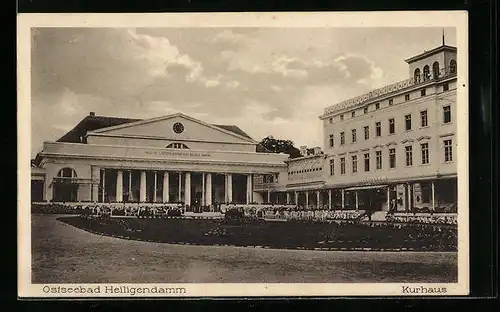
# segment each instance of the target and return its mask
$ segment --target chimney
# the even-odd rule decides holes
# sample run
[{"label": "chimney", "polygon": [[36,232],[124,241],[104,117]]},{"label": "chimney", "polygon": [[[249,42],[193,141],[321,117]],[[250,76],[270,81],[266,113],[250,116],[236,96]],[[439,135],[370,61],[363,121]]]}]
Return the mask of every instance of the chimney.
[{"label": "chimney", "polygon": [[303,155],[301,156],[307,156],[307,146],[300,146],[300,150],[299,148],[301,154]]},{"label": "chimney", "polygon": [[89,116],[91,117],[95,117],[95,112],[90,112]]}]

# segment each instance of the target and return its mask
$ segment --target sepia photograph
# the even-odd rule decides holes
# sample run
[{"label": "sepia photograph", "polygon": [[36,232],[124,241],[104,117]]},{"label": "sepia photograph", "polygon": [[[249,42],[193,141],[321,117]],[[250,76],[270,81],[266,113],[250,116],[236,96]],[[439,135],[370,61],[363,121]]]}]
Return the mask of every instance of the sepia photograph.
[{"label": "sepia photograph", "polygon": [[63,15],[52,14],[22,15],[18,18],[19,135],[19,295],[32,297],[219,296],[465,295],[468,291],[467,112],[467,24],[464,12],[354,12],[343,13],[163,14],[143,15],[109,14]]}]

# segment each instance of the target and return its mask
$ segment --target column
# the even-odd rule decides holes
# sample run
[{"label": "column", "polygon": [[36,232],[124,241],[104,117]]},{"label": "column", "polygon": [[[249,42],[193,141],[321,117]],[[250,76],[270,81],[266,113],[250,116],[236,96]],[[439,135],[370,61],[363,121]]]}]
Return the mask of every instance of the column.
[{"label": "column", "polygon": [[248,174],[247,177],[247,194],[246,203],[249,204],[252,202],[253,189],[252,184],[252,174]]},{"label": "column", "polygon": [[267,191],[267,203],[270,203],[271,201],[271,193],[269,189]]},{"label": "column", "polygon": [[202,196],[201,201],[201,206],[206,206],[206,201],[205,203],[206,198],[205,193],[205,173],[202,173],[201,176],[202,180],[201,193]]},{"label": "column", "polygon": [[156,203],[157,201],[157,173],[155,170],[154,175],[154,185],[153,202]]},{"label": "column", "polygon": [[207,173],[206,176],[206,198],[206,205],[210,207],[212,204],[212,175],[211,173]]},{"label": "column", "polygon": [[294,192],[295,198],[295,205],[298,205],[298,192],[296,191]]},{"label": "column", "polygon": [[412,211],[411,199],[412,197],[411,184],[409,183],[407,184],[408,194],[408,204],[407,208],[408,207],[407,211],[410,212]]},{"label": "column", "polygon": [[358,191],[355,191],[355,207],[356,211],[359,210],[359,206],[358,195]]},{"label": "column", "polygon": [[145,202],[146,200],[146,171],[141,171],[140,180],[140,202]]},{"label": "column", "polygon": [[179,175],[178,178],[178,201],[181,202],[182,200],[181,195],[182,197],[182,172],[179,172],[178,175]]},{"label": "column", "polygon": [[290,193],[288,192],[286,192],[286,204],[289,205],[290,203]]},{"label": "column", "polygon": [[436,182],[432,181],[431,186],[431,195],[432,211],[436,210],[435,209],[435,183]]},{"label": "column", "polygon": [[316,207],[319,208],[320,206],[320,192],[318,189],[316,192]]},{"label": "column", "polygon": [[309,195],[307,190],[305,193],[306,201],[305,206],[306,210],[308,209],[309,201]]},{"label": "column", "polygon": [[117,172],[116,191],[116,202],[123,202],[123,172],[122,170],[118,170]]},{"label": "column", "polygon": [[132,197],[133,193],[132,192],[132,170],[128,170],[128,201],[131,202],[133,198]]},{"label": "column", "polygon": [[342,189],[341,196],[341,208],[344,209],[345,207],[345,191],[346,190]]},{"label": "column", "polygon": [[105,180],[105,172],[106,172],[103,168],[102,171],[103,169],[102,182],[102,201],[104,204],[105,200],[106,187]]},{"label": "column", "polygon": [[388,186],[387,189],[387,209],[389,212],[391,208],[390,203],[390,186]]},{"label": "column", "polygon": [[227,185],[227,202],[230,203],[233,201],[232,194],[232,174],[228,174],[226,175]]},{"label": "column", "polygon": [[330,188],[328,191],[328,200],[329,210],[332,210],[332,192]]},{"label": "column", "polygon": [[[100,174],[100,169],[97,167],[92,166],[92,202],[98,202],[99,200],[99,194]],[[44,200],[48,200],[47,195],[51,192],[47,192],[47,185],[50,185],[50,182],[46,181],[45,180],[44,187]]]},{"label": "column", "polygon": [[163,174],[163,196],[162,196],[164,204],[169,202],[169,174],[166,170]]},{"label": "column", "polygon": [[186,206],[190,206],[191,204],[191,179],[190,172],[186,172],[185,175],[185,204]]}]

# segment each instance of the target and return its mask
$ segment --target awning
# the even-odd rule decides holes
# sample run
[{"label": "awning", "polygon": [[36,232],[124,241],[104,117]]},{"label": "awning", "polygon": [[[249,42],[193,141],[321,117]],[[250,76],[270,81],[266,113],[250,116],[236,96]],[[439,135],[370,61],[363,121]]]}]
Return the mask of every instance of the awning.
[{"label": "awning", "polygon": [[378,185],[374,186],[367,186],[351,187],[344,190],[346,191],[360,190],[375,189],[379,189],[388,187],[388,185]]}]

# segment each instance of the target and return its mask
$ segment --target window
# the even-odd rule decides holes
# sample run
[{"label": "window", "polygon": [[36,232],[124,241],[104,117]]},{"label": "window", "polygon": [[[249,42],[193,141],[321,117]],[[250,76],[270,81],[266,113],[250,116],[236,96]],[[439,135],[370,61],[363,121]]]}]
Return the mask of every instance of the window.
[{"label": "window", "polygon": [[331,116],[329,119],[329,123],[332,124],[333,123],[333,119]]},{"label": "window", "polygon": [[447,83],[443,84],[443,92],[446,91],[450,90],[449,89],[449,85],[450,84]]},{"label": "window", "polygon": [[343,157],[339,160],[341,160],[341,173],[343,176],[346,172],[345,171],[345,157]]},{"label": "window", "polygon": [[329,143],[330,147],[334,147],[334,136],[335,135],[331,134],[329,136]]},{"label": "window", "polygon": [[452,59],[450,62],[450,72],[451,74],[455,74],[457,71],[457,66],[456,61]]},{"label": "window", "polygon": [[344,120],[344,115],[342,115],[344,114],[340,115],[340,119],[341,121]]},{"label": "window", "polygon": [[423,71],[424,77],[424,81],[426,81],[430,79],[430,70],[428,65],[425,65]]},{"label": "window", "polygon": [[376,151],[376,169],[382,169],[382,151]]},{"label": "window", "polygon": [[393,149],[389,149],[389,167],[392,168],[396,168],[396,152],[395,148],[391,148]]},{"label": "window", "polygon": [[364,156],[364,171],[370,171],[370,155],[369,153],[365,153]]},{"label": "window", "polygon": [[354,143],[358,140],[357,139],[356,129],[353,129],[351,130],[352,134],[352,143]]},{"label": "window", "polygon": [[368,107],[364,107],[363,112],[365,114],[369,113],[368,112]]},{"label": "window", "polygon": [[427,110],[425,110],[420,112],[421,122],[421,127],[427,127],[428,125]]},{"label": "window", "polygon": [[340,144],[343,145],[345,144],[345,134],[346,133],[342,132],[340,134]]},{"label": "window", "polygon": [[376,122],[376,136],[379,137],[381,136],[381,122]]},{"label": "window", "polygon": [[334,159],[330,159],[330,175],[334,175]]},{"label": "window", "polygon": [[420,82],[420,70],[418,67],[416,70],[415,68],[414,75],[414,82],[416,83]]},{"label": "window", "polygon": [[60,169],[57,175],[57,177],[64,178],[76,178],[77,176],[76,172],[74,169],[67,167],[65,168]]},{"label": "window", "polygon": [[445,162],[450,162],[453,160],[452,153],[452,140],[450,139],[446,140],[444,140],[444,144],[445,158]]},{"label": "window", "polygon": [[421,146],[421,157],[422,164],[429,164],[429,147],[428,143],[422,143]]},{"label": "window", "polygon": [[357,173],[357,156],[355,155],[353,156],[352,157],[352,171],[353,173]]},{"label": "window", "polygon": [[406,166],[412,166],[412,146],[406,146],[405,148],[406,162]]},{"label": "window", "polygon": [[166,148],[181,149],[189,149],[185,144],[181,143],[172,143],[168,145],[167,144]]},{"label": "window", "polygon": [[410,99],[410,94],[405,94],[405,101],[409,101]]},{"label": "window", "polygon": [[352,111],[351,113],[351,117],[355,117],[355,111]]},{"label": "window", "polygon": [[365,126],[364,129],[364,139],[367,140],[369,139],[369,126]]},{"label": "window", "polygon": [[446,123],[450,123],[451,121],[451,107],[448,105],[443,107],[443,122]]},{"label": "window", "polygon": [[396,119],[392,118],[390,119],[389,120],[389,134],[394,134],[395,132],[395,120]]},{"label": "window", "polygon": [[393,104],[393,99],[389,99],[389,106],[392,106]]},{"label": "window", "polygon": [[437,61],[433,63],[433,77],[434,79],[438,79],[440,75],[439,63]]},{"label": "window", "polygon": [[378,110],[380,107],[380,103],[376,103],[375,105],[375,109]]},{"label": "window", "polygon": [[407,114],[409,115],[405,115],[405,129],[406,131],[410,131],[411,129],[411,114]]},{"label": "window", "polygon": [[422,89],[421,92],[421,96],[425,96],[426,94],[426,89]]}]

